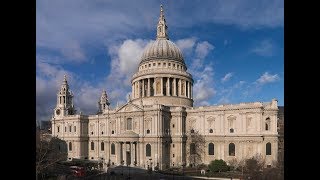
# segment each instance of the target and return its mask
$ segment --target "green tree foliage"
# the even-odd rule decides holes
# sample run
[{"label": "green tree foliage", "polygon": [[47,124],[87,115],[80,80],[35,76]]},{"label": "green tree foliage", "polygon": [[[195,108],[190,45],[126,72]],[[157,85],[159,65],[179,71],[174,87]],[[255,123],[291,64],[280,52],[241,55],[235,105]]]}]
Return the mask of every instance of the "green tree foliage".
[{"label": "green tree foliage", "polygon": [[211,162],[208,167],[211,172],[223,172],[228,171],[229,168],[225,161],[224,162],[221,158],[220,160],[216,160],[212,161]]}]

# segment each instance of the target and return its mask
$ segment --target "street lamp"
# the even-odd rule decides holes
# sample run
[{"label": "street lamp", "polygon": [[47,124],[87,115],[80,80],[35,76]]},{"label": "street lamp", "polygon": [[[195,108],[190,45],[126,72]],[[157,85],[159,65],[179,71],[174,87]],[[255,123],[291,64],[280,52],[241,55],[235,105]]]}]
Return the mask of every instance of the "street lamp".
[{"label": "street lamp", "polygon": [[121,174],[123,177],[123,168],[124,160],[121,161],[122,170],[122,174]]}]

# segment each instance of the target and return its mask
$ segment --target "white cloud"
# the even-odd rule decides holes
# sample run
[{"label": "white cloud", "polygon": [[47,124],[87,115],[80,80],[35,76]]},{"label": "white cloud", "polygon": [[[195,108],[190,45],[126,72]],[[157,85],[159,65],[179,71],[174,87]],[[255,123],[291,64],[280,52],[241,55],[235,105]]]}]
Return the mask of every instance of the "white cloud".
[{"label": "white cloud", "polygon": [[272,40],[263,40],[262,42],[252,49],[252,52],[258,55],[263,56],[272,56],[274,54],[275,48],[272,42],[270,41]]},{"label": "white cloud", "polygon": [[279,76],[276,74],[273,75],[268,73],[269,72],[265,72],[259,79],[258,78],[256,82],[260,85],[261,85],[274,82],[280,80]]},{"label": "white cloud", "polygon": [[74,94],[74,102],[76,110],[81,110],[85,114],[94,114],[98,110],[97,105],[98,100],[101,94],[103,89],[106,89],[104,82],[96,85],[91,85],[91,83],[81,79],[75,74],[62,68],[60,65],[51,64],[43,62],[37,58],[36,64],[37,68],[36,83],[36,116],[37,120],[48,120],[50,119],[56,104],[57,93],[62,83],[64,75],[67,75],[67,79],[70,89]]},{"label": "white cloud", "polygon": [[208,42],[206,41],[202,41],[204,42],[201,42],[197,44],[195,52],[196,52],[197,57],[201,58],[202,59],[206,57],[210,51],[214,49],[214,46]]},{"label": "white cloud", "polygon": [[127,75],[132,75],[132,73],[136,71],[138,67],[139,62],[140,62],[143,51],[146,46],[148,42],[149,41],[139,39],[135,40],[134,40],[128,39],[130,40],[125,40],[118,50],[118,53],[120,69],[121,72]]},{"label": "white cloud", "polygon": [[224,88],[217,93],[218,95],[219,93],[220,97],[218,101],[218,103],[220,103],[225,104],[230,103],[232,102],[232,98],[234,98],[239,91],[240,89],[241,91],[243,87],[246,82],[244,81],[240,81],[236,83],[229,87],[225,88]]},{"label": "white cloud", "polygon": [[64,56],[68,58],[66,59],[73,61],[73,62],[77,62],[79,63],[87,61],[86,57],[83,50],[80,46],[79,42],[71,41],[73,42],[68,42],[62,49],[61,51]]},{"label": "white cloud", "polygon": [[209,65],[205,67],[202,72],[196,72],[194,75],[196,80],[195,81],[193,89],[194,99],[196,105],[203,105],[207,104],[208,100],[214,96],[216,92],[213,86],[214,81],[213,78],[214,73],[212,68],[211,65]]},{"label": "white cloud", "polygon": [[192,37],[191,38],[187,38],[178,40],[177,39],[176,44],[180,49],[182,51],[184,52],[182,53],[186,53],[190,51],[194,47],[196,40],[196,38]]},{"label": "white cloud", "polygon": [[231,80],[230,79],[233,75],[233,73],[229,72],[231,73],[227,73],[221,80],[221,82],[224,82],[222,83],[229,81],[227,80]]}]

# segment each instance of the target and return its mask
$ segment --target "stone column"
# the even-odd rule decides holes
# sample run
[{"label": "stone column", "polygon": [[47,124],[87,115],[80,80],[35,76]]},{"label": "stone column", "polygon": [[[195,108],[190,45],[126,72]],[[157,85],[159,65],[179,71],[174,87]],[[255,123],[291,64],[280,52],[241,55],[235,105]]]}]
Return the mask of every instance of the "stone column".
[{"label": "stone column", "polygon": [[148,78],[147,92],[147,96],[149,97],[150,95],[150,88],[151,90],[150,83],[150,78]]},{"label": "stone column", "polygon": [[117,151],[116,155],[117,153],[117,160],[119,164],[121,164],[122,158],[122,146],[121,142],[116,142],[117,147],[116,151],[117,149],[116,153]]},{"label": "stone column", "polygon": [[176,78],[173,78],[173,94],[172,92],[173,96],[177,96],[176,91]]},{"label": "stone column", "polygon": [[144,88],[145,88],[144,83],[144,79],[140,80],[142,81],[142,97],[146,96],[145,95],[145,94],[144,91],[145,93]]},{"label": "stone column", "polygon": [[144,152],[143,144],[144,145],[143,143],[139,143],[139,147],[138,145],[139,151],[139,160],[140,166],[145,165],[145,157],[143,152]]},{"label": "stone column", "polygon": [[160,90],[162,97],[163,95],[163,77],[161,77],[161,90]]},{"label": "stone column", "polygon": [[167,96],[171,96],[170,91],[170,78],[168,76],[167,81]]},{"label": "stone column", "polygon": [[187,97],[187,93],[186,95],[187,89],[187,82],[188,81],[184,80],[184,84],[185,84],[183,91],[184,91],[184,96]]},{"label": "stone column", "polygon": [[181,96],[181,79],[178,79],[178,96]]},{"label": "stone column", "polygon": [[125,141],[123,144],[123,149],[122,154],[123,152],[123,158],[124,164],[122,165],[126,165],[127,164],[126,157],[126,149],[127,145]]},{"label": "stone column", "polygon": [[133,142],[130,142],[130,150],[131,158],[131,162],[130,166],[134,166],[135,156],[134,158],[135,154],[134,146]]},{"label": "stone column", "polygon": [[135,146],[135,150],[136,156],[137,166],[140,166],[140,158],[141,160],[140,155],[140,151],[139,142],[136,142]]},{"label": "stone column", "polygon": [[132,98],[134,99],[135,94],[134,87],[135,87],[133,82],[132,84]]},{"label": "stone column", "polygon": [[188,98],[191,98],[191,82],[188,81]]}]

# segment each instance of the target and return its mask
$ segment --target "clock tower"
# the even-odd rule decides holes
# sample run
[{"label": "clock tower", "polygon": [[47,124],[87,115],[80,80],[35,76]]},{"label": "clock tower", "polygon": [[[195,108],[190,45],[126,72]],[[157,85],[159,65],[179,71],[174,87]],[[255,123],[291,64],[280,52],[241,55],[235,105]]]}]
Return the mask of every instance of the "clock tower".
[{"label": "clock tower", "polygon": [[55,109],[54,110],[54,117],[64,116],[69,115],[74,115],[76,111],[75,110],[73,103],[73,93],[69,90],[69,86],[67,80],[66,75],[64,75],[64,79],[60,89],[57,95],[57,105]]}]

